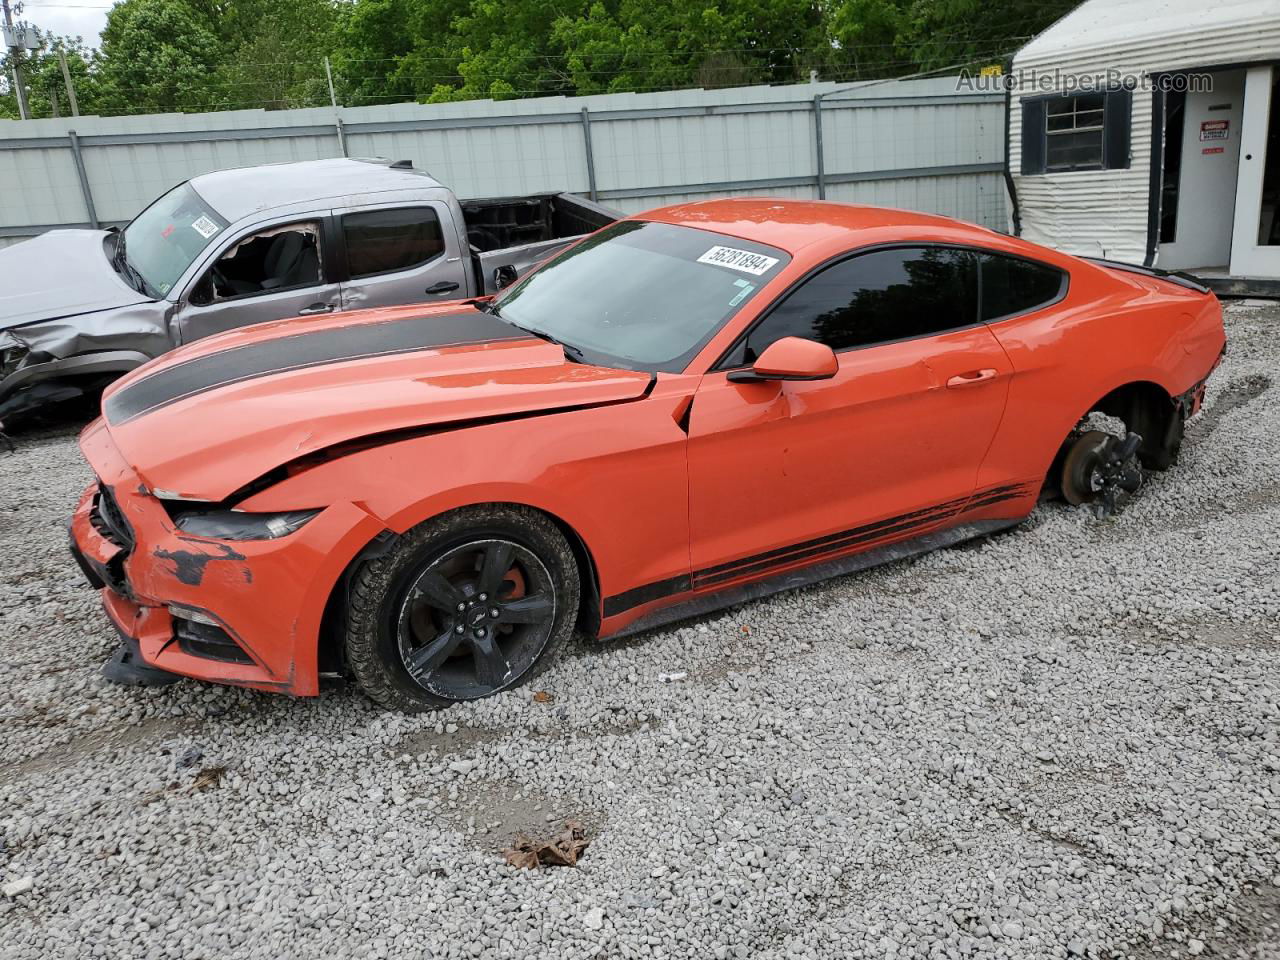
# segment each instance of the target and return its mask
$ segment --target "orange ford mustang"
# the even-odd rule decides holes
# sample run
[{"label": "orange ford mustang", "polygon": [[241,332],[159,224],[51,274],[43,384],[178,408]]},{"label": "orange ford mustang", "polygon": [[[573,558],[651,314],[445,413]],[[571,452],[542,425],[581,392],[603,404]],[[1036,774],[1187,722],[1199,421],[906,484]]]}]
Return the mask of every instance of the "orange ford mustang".
[{"label": "orange ford mustang", "polygon": [[[118,678],[147,683],[177,675],[310,696],[326,675],[350,675],[380,704],[412,711],[506,690],[541,671],[575,629],[607,637],[1017,524],[1045,491],[1109,503],[1148,469],[1168,468],[1225,343],[1219,302],[1190,278],[1075,258],[954,220],[869,207],[769,199],[726,199],[668,207],[619,222],[582,241],[492,300],[290,319],[212,337],[152,361],[112,387],[80,443],[97,476],[71,520],[74,552],[126,642],[108,667]],[[1124,420],[1126,439],[1078,426],[1092,410]]]}]

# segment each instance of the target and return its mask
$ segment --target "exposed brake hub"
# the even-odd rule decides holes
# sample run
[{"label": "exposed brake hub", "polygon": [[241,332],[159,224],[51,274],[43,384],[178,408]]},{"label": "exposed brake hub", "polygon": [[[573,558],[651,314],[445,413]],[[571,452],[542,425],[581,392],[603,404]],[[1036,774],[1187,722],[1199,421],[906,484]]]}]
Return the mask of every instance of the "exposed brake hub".
[{"label": "exposed brake hub", "polygon": [[1072,504],[1092,503],[1097,517],[1103,518],[1112,515],[1120,503],[1140,487],[1143,477],[1137,456],[1142,440],[1141,435],[1131,432],[1123,439],[1101,431],[1089,431],[1079,436],[1069,450],[1064,461],[1061,482],[1064,497]]}]

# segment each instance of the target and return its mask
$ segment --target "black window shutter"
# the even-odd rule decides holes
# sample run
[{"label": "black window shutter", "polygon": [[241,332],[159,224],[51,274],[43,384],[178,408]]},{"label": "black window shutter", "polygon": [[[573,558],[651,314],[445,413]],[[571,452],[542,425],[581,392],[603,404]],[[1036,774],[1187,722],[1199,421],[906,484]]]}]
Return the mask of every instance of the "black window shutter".
[{"label": "black window shutter", "polygon": [[1021,174],[1026,175],[1045,173],[1045,100],[1023,100],[1021,106]]},{"label": "black window shutter", "polygon": [[1119,89],[1107,92],[1104,103],[1104,135],[1103,166],[1108,169],[1127,169],[1129,164],[1132,91],[1125,89]]}]

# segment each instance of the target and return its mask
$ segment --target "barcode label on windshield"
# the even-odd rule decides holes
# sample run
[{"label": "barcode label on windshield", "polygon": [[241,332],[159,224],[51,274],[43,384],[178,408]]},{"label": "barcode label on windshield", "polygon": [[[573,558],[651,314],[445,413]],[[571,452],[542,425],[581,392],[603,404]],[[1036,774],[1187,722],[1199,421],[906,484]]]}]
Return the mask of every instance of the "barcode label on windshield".
[{"label": "barcode label on windshield", "polygon": [[208,239],[218,232],[219,228],[217,224],[206,215],[202,215],[191,224],[192,228],[204,238]]},{"label": "barcode label on windshield", "polygon": [[697,258],[697,262],[721,266],[756,276],[762,275],[778,263],[779,259],[745,250],[721,246],[715,246]]}]

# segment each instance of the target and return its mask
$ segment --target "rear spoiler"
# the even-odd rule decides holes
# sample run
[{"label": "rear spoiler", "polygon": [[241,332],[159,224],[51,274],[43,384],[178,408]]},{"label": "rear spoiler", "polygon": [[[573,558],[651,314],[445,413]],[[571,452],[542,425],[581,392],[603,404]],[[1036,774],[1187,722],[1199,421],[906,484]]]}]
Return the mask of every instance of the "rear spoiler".
[{"label": "rear spoiler", "polygon": [[1152,267],[1148,267],[1099,258],[1083,257],[1086,261],[1103,267],[1161,279],[1195,291],[1202,294],[1207,294],[1211,291],[1198,277],[1181,271],[1167,271]]}]

